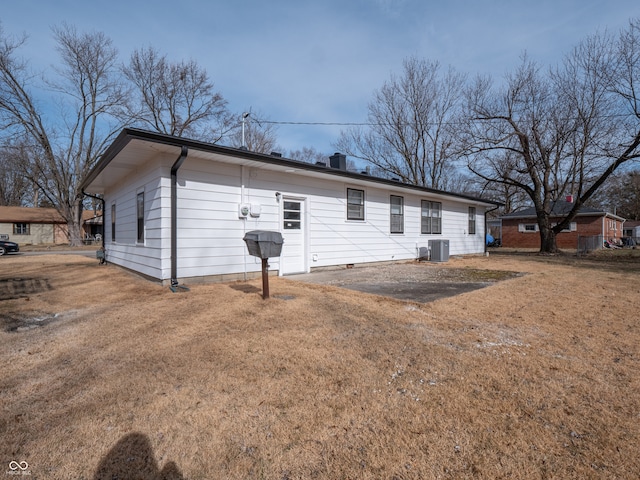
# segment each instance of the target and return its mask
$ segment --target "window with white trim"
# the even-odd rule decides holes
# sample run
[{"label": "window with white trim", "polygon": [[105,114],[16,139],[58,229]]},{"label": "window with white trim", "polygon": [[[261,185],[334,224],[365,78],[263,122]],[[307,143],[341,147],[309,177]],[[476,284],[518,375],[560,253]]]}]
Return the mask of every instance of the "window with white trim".
[{"label": "window with white trim", "polygon": [[30,224],[28,223],[14,223],[13,226],[13,234],[16,235],[29,235],[30,233]]},{"label": "window with white trim", "polygon": [[390,195],[390,233],[395,234],[399,234],[404,233],[404,198],[401,196]]},{"label": "window with white trim", "polygon": [[283,229],[300,230],[301,228],[301,201],[284,201],[283,209],[284,221]]},{"label": "window with white trim", "polygon": [[468,232],[471,236],[476,234],[476,208],[474,207],[469,207],[468,212],[468,228],[469,228]]},{"label": "window with white trim", "polygon": [[421,234],[442,234],[442,204],[439,202],[434,202],[425,200],[421,200]]},{"label": "window with white trim", "polygon": [[[575,222],[569,222],[571,223],[560,232],[569,232],[576,231],[577,229],[577,223]],[[558,224],[556,223],[552,223],[552,227],[554,227]]]},{"label": "window with white trim", "polygon": [[522,224],[522,223],[518,225],[518,231],[524,233],[530,233],[537,232],[538,230],[538,226],[536,223],[526,224]]},{"label": "window with white trim", "polygon": [[365,220],[365,194],[364,190],[355,189],[347,188],[347,220]]}]

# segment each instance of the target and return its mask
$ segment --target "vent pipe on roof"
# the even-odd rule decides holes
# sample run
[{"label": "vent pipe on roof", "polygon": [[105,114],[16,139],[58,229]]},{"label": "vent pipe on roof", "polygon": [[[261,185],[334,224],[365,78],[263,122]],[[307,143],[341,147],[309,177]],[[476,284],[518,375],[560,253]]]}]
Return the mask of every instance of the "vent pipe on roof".
[{"label": "vent pipe on roof", "polygon": [[246,150],[247,148],[245,140],[245,127],[246,119],[250,114],[250,112],[246,112],[242,114],[242,142],[241,149]]},{"label": "vent pipe on roof", "polygon": [[182,146],[180,155],[171,168],[171,282],[170,289],[175,293],[178,287],[187,290],[189,288],[178,285],[177,276],[177,172],[184,162],[188,154],[188,149],[186,146]]}]

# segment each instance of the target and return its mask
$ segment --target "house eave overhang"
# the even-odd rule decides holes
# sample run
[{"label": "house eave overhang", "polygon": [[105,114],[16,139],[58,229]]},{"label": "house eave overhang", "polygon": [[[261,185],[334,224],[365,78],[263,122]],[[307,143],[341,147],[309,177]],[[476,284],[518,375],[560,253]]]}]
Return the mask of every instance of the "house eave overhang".
[{"label": "house eave overhang", "polygon": [[190,158],[197,152],[217,161],[226,162],[253,168],[269,169],[283,172],[320,178],[341,177],[354,186],[378,184],[400,191],[418,191],[432,198],[446,199],[474,204],[478,206],[493,207],[502,205],[502,203],[461,194],[407,184],[397,181],[303,162],[280,157],[252,152],[246,150],[229,147],[143,130],[127,128],[122,131],[101,157],[80,187],[90,193],[103,194],[107,184],[107,171],[112,170],[119,170],[119,176],[124,176],[135,171],[144,160],[144,157],[128,156],[125,161],[119,161],[119,157],[133,142],[142,145],[151,152],[161,150],[169,154],[179,154],[182,147],[186,146],[191,153]]}]

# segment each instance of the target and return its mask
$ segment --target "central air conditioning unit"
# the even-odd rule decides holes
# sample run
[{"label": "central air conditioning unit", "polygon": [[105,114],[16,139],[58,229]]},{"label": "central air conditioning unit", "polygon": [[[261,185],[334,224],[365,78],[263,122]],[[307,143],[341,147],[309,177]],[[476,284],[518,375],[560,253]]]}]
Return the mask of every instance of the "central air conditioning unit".
[{"label": "central air conditioning unit", "polygon": [[449,259],[449,240],[429,240],[428,244],[431,255],[430,256],[430,262],[447,262]]}]

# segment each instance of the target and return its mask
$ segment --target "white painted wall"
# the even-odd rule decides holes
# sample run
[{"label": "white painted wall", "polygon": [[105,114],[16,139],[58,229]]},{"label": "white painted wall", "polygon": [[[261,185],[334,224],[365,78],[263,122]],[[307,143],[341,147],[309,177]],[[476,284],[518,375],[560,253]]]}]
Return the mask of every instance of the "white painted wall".
[{"label": "white painted wall", "polygon": [[[476,205],[476,235],[467,234],[469,202],[462,199],[443,200],[400,189],[352,184],[349,178],[334,177],[323,179],[211,161],[190,154],[178,172],[178,278],[257,272],[262,268],[260,260],[248,255],[243,238],[247,231],[259,229],[281,231],[285,241],[283,255],[287,252],[287,230],[282,229],[282,200],[278,201],[275,192],[305,200],[306,214],[303,221],[305,232],[305,269],[343,264],[412,259],[417,258],[417,248],[428,244],[429,239],[450,239],[450,255],[484,252],[484,208]],[[175,159],[166,157],[149,163],[106,193],[105,237],[108,261],[162,280],[170,279],[170,168]],[[442,201],[442,219],[443,233],[439,235],[420,235],[420,208],[422,199]],[[346,188],[365,189],[365,221],[350,221],[346,219]],[[404,196],[404,234],[390,234],[389,194]],[[136,244],[136,193],[142,189],[145,193],[145,244]],[[242,203],[261,205],[260,217],[239,218],[238,206]],[[116,202],[116,242],[111,243],[111,205]],[[272,270],[280,270],[280,259],[274,258],[269,261]]]}]

